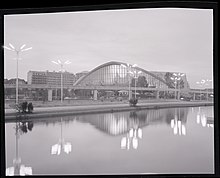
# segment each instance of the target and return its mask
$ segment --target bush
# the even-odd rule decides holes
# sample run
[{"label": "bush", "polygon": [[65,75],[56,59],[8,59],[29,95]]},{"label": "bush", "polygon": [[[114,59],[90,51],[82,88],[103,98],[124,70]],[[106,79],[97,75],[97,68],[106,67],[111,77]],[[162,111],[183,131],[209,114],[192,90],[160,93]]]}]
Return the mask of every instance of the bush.
[{"label": "bush", "polygon": [[138,99],[136,98],[132,98],[129,100],[130,106],[136,106],[137,102],[138,104]]}]

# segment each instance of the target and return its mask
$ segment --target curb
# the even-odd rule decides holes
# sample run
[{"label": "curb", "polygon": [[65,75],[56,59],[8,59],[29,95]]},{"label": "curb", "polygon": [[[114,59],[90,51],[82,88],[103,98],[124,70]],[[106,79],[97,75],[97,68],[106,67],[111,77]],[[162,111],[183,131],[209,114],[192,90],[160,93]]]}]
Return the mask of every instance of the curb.
[{"label": "curb", "polygon": [[71,109],[59,111],[42,112],[38,112],[30,114],[26,114],[14,113],[5,114],[5,122],[10,121],[15,121],[17,118],[22,119],[33,119],[49,117],[66,116],[73,115],[90,114],[115,112],[130,111],[135,111],[147,109],[157,109],[168,108],[187,107],[206,106],[212,106],[215,104],[213,103],[165,103],[161,104],[151,103],[153,104],[143,105],[138,105],[134,107],[128,106],[114,106],[103,108],[84,109],[80,109],[76,110],[77,109]]}]

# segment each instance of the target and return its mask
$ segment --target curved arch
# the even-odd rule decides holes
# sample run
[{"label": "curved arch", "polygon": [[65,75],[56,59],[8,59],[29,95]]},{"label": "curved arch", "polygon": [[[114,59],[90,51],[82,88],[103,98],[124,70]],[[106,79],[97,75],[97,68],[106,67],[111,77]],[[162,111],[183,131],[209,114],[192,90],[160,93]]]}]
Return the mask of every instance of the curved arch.
[{"label": "curved arch", "polygon": [[[93,73],[102,68],[110,65],[119,65],[124,64],[122,65],[127,65],[127,64],[122,62],[110,61],[112,62],[108,62],[101,65],[93,69],[93,70],[89,72],[84,76],[78,80],[74,83],[74,86],[79,84],[79,83],[85,79]],[[139,67],[133,67],[136,69],[142,71],[142,72],[151,76],[165,84],[165,85],[169,87],[166,81],[152,73],[146,70]]]}]

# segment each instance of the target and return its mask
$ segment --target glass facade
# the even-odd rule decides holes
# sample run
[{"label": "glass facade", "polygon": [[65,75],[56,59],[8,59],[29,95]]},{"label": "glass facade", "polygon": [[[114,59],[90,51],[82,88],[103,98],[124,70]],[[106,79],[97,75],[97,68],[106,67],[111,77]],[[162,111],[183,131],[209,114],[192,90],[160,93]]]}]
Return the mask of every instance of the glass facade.
[{"label": "glass facade", "polygon": [[93,71],[86,76],[80,81],[75,85],[84,86],[128,86],[129,84],[129,77],[131,82],[133,78],[136,78],[136,81],[138,81],[138,77],[143,76],[148,84],[147,87],[158,88],[168,88],[166,84],[162,79],[160,80],[152,75],[141,70],[136,68],[132,68],[130,71],[134,73],[135,69],[137,74],[140,70],[142,72],[137,76],[132,75],[127,69],[119,64],[115,64],[111,65],[107,65],[97,69]]}]

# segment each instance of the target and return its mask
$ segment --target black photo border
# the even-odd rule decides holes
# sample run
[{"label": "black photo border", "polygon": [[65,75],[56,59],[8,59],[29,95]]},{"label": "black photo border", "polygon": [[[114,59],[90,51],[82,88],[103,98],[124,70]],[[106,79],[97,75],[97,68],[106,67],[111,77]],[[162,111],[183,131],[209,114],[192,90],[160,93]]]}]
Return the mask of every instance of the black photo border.
[{"label": "black photo border", "polygon": [[[17,14],[47,13],[60,12],[84,11],[107,10],[127,9],[150,8],[184,8],[207,9],[213,9],[213,68],[214,90],[214,131],[214,146],[215,168],[215,174],[164,174],[150,175],[146,174],[128,175],[100,175],[92,176],[94,175],[73,176],[47,176],[50,177],[114,177],[220,177],[220,173],[219,170],[220,166],[219,161],[219,135],[218,100],[218,92],[219,86],[218,79],[218,3],[214,1],[145,1],[137,2],[139,1],[111,2],[106,1],[104,2],[93,2],[95,1],[88,2],[78,1],[67,4],[61,4],[64,2],[57,1],[48,5],[42,5],[35,1],[25,5],[19,4],[13,7],[13,2],[11,1],[12,4],[4,7],[0,9],[0,42],[2,47],[4,43],[4,15]],[[1,121],[0,130],[1,158],[0,169],[1,167],[1,177],[5,177],[5,169],[6,171],[5,162],[5,132],[4,109],[4,51],[1,46],[0,53],[0,106],[1,110],[0,123]]]}]

